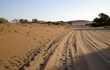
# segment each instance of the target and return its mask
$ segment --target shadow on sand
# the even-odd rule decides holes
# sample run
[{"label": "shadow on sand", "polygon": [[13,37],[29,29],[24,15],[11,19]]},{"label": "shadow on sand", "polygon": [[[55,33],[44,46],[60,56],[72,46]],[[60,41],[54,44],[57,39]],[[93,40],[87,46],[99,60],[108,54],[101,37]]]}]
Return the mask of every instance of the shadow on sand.
[{"label": "shadow on sand", "polygon": [[[95,51],[92,53],[84,55],[81,55],[76,57],[72,57],[72,53],[70,53],[70,59],[67,58],[65,62],[67,63],[63,64],[61,64],[63,65],[58,67],[54,66],[56,68],[50,69],[47,70],[110,70],[110,49],[108,48],[109,49],[105,49],[95,52]],[[70,62],[68,64],[68,61],[72,61]],[[42,70],[45,69],[44,67]]]}]

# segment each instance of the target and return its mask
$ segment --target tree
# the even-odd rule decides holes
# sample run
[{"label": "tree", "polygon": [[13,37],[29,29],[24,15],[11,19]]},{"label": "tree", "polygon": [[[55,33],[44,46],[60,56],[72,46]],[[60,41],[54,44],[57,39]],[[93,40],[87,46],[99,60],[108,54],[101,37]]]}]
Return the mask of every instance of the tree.
[{"label": "tree", "polygon": [[22,19],[19,20],[20,23],[24,23],[24,20]]},{"label": "tree", "polygon": [[38,21],[36,18],[34,19],[32,19],[32,23],[37,23]]},{"label": "tree", "polygon": [[0,23],[8,23],[8,20],[4,18],[0,18]]},{"label": "tree", "polygon": [[28,20],[26,19],[20,19],[19,22],[22,23],[28,23]]},{"label": "tree", "polygon": [[92,21],[95,22],[99,23],[99,18],[96,18]]},{"label": "tree", "polygon": [[15,19],[11,21],[14,23],[19,23],[19,19]]},{"label": "tree", "polygon": [[104,25],[109,24],[109,18],[110,20],[109,16],[103,13],[100,13],[99,16],[99,20],[101,24],[106,24]]},{"label": "tree", "polygon": [[101,13],[97,16],[99,16],[99,19],[98,17],[93,20],[94,23],[91,25],[101,26],[110,25],[110,18],[107,14]]},{"label": "tree", "polygon": [[24,19],[24,23],[28,23],[28,20],[26,19]]}]

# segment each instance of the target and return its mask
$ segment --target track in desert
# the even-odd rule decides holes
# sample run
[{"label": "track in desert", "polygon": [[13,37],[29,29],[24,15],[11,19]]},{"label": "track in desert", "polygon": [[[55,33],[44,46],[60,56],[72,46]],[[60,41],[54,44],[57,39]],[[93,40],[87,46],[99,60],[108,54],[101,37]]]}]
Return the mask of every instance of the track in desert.
[{"label": "track in desert", "polygon": [[18,70],[110,70],[110,30],[102,29],[97,29],[95,28],[91,29],[79,28],[75,28],[56,38],[51,41],[46,45],[37,50],[38,53],[37,53],[35,58],[27,65],[29,66],[23,66]]}]

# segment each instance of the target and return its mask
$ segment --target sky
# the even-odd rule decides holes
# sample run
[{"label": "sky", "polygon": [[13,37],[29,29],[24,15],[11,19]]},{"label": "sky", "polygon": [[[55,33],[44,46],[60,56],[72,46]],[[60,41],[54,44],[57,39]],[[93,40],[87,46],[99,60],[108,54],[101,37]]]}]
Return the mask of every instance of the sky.
[{"label": "sky", "polygon": [[95,17],[97,17],[99,13],[104,13],[110,15],[110,0],[0,0],[0,17],[2,17],[8,19],[10,21],[12,21],[14,19],[19,19],[21,18],[30,20],[34,18],[39,19],[37,20],[52,21],[63,21],[80,20],[88,20],[92,21]]}]

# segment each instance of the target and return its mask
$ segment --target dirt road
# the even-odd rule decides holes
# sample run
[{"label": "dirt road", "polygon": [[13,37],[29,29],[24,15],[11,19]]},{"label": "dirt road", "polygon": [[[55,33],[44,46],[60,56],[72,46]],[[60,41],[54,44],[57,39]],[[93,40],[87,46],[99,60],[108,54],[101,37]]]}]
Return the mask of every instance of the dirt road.
[{"label": "dirt road", "polygon": [[38,49],[37,50],[35,58],[34,58],[28,62],[28,63],[18,69],[21,70],[110,70],[110,30],[94,28],[89,29],[81,28],[75,28],[67,32],[59,37],[58,37],[51,41],[45,46],[44,45],[42,49],[42,47]]}]

